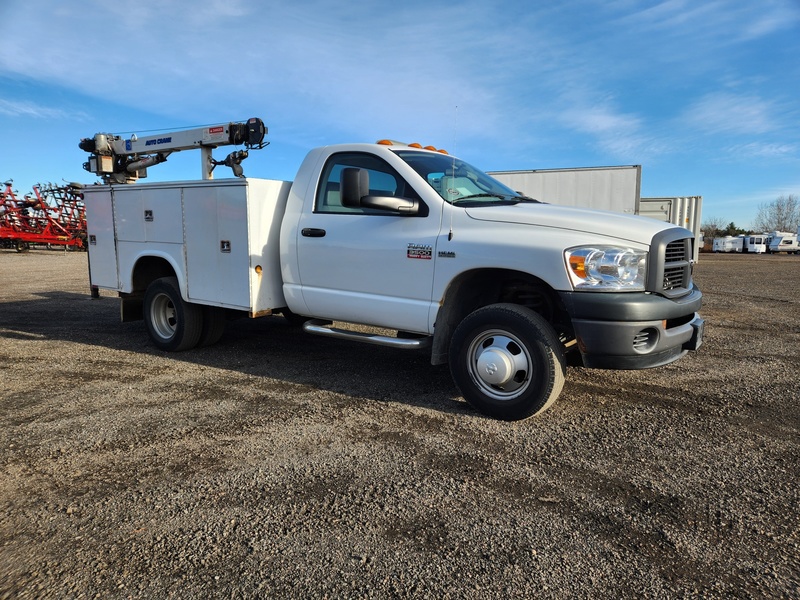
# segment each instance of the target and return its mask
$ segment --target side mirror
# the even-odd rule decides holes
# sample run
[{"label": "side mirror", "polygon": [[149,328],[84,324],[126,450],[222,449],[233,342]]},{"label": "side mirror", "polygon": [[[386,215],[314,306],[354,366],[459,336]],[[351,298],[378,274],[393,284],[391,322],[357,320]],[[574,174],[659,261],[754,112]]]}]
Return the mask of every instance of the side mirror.
[{"label": "side mirror", "polygon": [[353,167],[347,167],[342,169],[340,180],[340,189],[341,201],[343,206],[356,208],[362,206],[361,199],[369,194],[369,174],[367,170]]},{"label": "side mirror", "polygon": [[418,215],[420,208],[419,200],[390,196],[371,196],[369,188],[369,174],[367,170],[353,167],[342,168],[340,179],[340,198],[343,206],[357,208],[367,208],[406,215]]}]

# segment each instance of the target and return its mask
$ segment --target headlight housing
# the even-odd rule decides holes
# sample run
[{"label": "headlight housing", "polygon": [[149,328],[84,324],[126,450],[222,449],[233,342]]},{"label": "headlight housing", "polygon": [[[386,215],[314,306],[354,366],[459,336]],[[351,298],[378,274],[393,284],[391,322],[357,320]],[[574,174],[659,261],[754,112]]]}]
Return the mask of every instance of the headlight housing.
[{"label": "headlight housing", "polygon": [[598,245],[572,248],[565,251],[565,260],[573,288],[577,291],[619,292],[624,291],[645,291],[647,252],[626,247]]}]

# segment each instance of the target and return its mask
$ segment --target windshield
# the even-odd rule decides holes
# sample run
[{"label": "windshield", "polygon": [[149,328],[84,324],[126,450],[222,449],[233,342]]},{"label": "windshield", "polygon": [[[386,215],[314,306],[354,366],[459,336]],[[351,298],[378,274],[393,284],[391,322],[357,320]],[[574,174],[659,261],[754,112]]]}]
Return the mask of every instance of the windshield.
[{"label": "windshield", "polygon": [[395,150],[396,154],[412,167],[443,199],[455,205],[466,205],[513,204],[525,201],[535,201],[512,190],[480,170],[461,160],[448,155],[408,150]]}]

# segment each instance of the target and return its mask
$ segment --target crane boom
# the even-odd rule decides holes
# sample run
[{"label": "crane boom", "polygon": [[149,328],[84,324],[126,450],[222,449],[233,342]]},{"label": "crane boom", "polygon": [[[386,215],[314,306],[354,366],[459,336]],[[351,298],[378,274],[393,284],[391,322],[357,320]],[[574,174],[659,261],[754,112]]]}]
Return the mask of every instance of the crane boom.
[{"label": "crane boom", "polygon": [[[248,157],[247,150],[264,148],[264,140],[267,130],[262,120],[258,118],[252,118],[244,123],[234,122],[139,137],[133,133],[128,140],[113,134],[99,133],[92,137],[82,139],[78,147],[91,154],[83,168],[103,178],[106,183],[132,183],[141,177],[146,177],[146,168],[164,162],[172,152],[197,149],[201,150],[201,179],[212,179],[214,167],[223,164],[232,168],[235,175],[242,176],[241,161]],[[211,152],[214,148],[226,145],[245,145],[246,150],[233,152],[223,161],[214,160]]]}]

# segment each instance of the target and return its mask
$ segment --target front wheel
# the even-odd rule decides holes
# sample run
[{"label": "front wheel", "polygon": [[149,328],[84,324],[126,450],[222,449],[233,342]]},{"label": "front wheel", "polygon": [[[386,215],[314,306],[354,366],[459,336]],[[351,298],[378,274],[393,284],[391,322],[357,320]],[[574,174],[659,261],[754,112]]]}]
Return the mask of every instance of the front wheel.
[{"label": "front wheel", "polygon": [[449,360],[453,379],[467,401],[477,409],[490,416],[509,421],[522,419],[541,413],[554,402],[562,390],[565,379],[565,359],[564,350],[553,328],[546,320],[533,310],[514,304],[495,304],[478,309],[466,317],[457,327],[451,341]]},{"label": "front wheel", "polygon": [[144,303],[144,319],[149,334],[154,344],[163,351],[182,351],[192,348],[197,345],[203,330],[203,312],[199,305],[185,302],[181,296],[177,277],[164,277],[156,280],[149,285],[145,294]]}]

